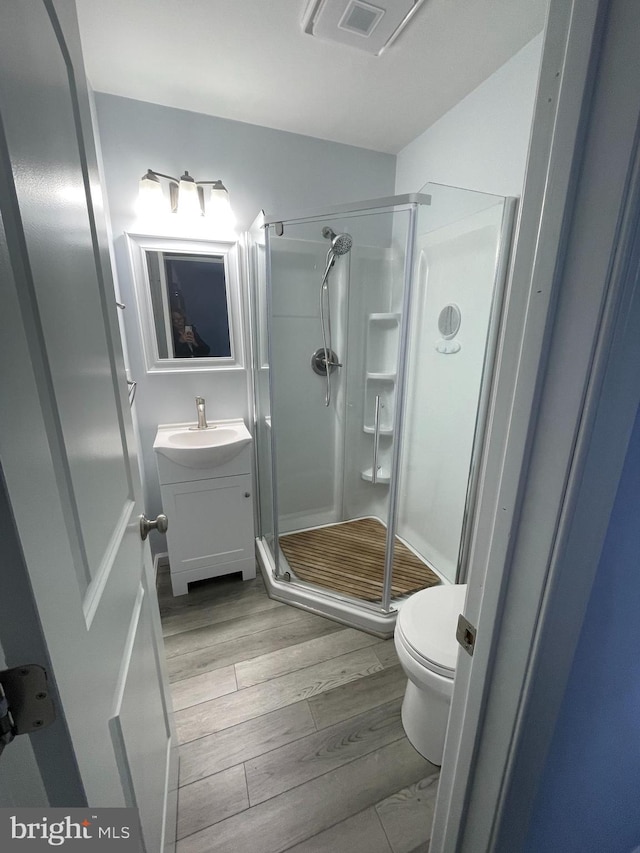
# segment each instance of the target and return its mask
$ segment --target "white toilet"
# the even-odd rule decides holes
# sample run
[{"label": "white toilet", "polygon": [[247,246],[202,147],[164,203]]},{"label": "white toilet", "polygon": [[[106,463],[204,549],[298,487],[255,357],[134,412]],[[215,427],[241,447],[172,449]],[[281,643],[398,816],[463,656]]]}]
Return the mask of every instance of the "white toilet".
[{"label": "white toilet", "polygon": [[418,752],[435,765],[441,765],[455,672],[458,649],[456,630],[459,614],[463,612],[467,584],[446,584],[423,590],[412,595],[401,607],[397,619],[394,637],[397,654],[408,679],[402,710],[402,722],[408,739]]}]

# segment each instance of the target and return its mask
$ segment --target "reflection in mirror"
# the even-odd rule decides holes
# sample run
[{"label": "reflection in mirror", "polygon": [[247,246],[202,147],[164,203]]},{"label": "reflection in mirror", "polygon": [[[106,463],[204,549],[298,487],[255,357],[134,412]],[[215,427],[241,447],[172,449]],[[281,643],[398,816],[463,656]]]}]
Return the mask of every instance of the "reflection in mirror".
[{"label": "reflection in mirror", "polygon": [[134,278],[144,354],[148,372],[197,371],[216,369],[243,369],[241,301],[237,243],[219,241],[195,240],[128,234],[127,238]]},{"label": "reflection in mirror", "polygon": [[185,358],[204,357],[227,358],[231,356],[226,281],[223,257],[182,254],[147,250],[145,253],[159,358]]}]

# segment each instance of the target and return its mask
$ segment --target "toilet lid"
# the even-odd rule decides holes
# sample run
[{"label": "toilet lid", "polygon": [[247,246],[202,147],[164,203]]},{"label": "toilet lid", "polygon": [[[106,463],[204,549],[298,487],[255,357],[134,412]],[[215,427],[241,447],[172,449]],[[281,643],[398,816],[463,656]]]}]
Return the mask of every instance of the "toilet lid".
[{"label": "toilet lid", "polygon": [[403,604],[398,617],[398,625],[404,639],[419,659],[423,658],[427,665],[431,662],[439,668],[455,671],[458,648],[456,633],[458,617],[463,610],[467,588],[466,584],[446,584],[423,590],[414,594]]}]

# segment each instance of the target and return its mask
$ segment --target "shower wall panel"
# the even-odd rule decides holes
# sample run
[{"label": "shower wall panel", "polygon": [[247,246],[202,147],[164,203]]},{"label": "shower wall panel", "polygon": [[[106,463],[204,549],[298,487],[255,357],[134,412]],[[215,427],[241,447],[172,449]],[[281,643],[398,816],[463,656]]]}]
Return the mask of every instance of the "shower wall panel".
[{"label": "shower wall panel", "polygon": [[[322,403],[324,386],[322,378],[313,373],[310,363],[312,352],[321,345],[319,310],[319,288],[326,257],[326,244],[284,238],[273,240],[272,265],[274,285],[272,296],[272,344],[273,389],[272,418],[276,439],[280,532],[334,522],[338,520],[339,509],[336,505],[337,464],[327,464],[327,460],[335,460],[340,449],[335,407],[326,408]],[[333,374],[335,393],[339,392],[340,376]]]},{"label": "shower wall panel", "polygon": [[[388,485],[375,485],[363,479],[361,473],[372,466],[372,436],[364,432],[363,425],[373,423],[372,398],[367,392],[366,377],[368,371],[380,367],[379,362],[367,352],[367,337],[369,318],[372,314],[389,311],[393,265],[392,249],[361,246],[356,246],[352,251],[350,274],[350,292],[348,337],[350,342],[347,370],[348,402],[345,443],[350,450],[345,459],[344,480],[344,519],[374,516],[386,524],[388,512]],[[397,358],[397,354],[393,352],[393,363]]]},{"label": "shower wall panel", "polygon": [[[504,203],[499,203],[417,237],[416,276],[413,296],[411,345],[404,438],[401,493],[397,533],[413,546],[438,572],[452,582],[456,579],[457,566],[493,295],[496,259]],[[454,340],[461,345],[459,351],[446,354],[436,348],[445,341],[438,328],[438,318],[443,306],[456,303],[461,310],[461,326]]]}]

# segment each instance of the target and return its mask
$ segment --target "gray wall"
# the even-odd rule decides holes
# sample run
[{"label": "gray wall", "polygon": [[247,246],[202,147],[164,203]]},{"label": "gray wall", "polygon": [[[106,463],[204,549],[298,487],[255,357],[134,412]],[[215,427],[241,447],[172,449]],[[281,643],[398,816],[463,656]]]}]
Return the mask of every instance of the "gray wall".
[{"label": "gray wall", "polygon": [[[194,398],[198,393],[206,398],[211,419],[242,417],[249,423],[248,371],[214,371],[198,374],[147,375],[145,371],[133,287],[124,233],[135,229],[135,205],[139,180],[147,168],[177,176],[186,169],[199,180],[222,178],[229,191],[238,222],[238,234],[247,229],[260,210],[287,215],[292,211],[311,209],[355,200],[394,194],[395,156],[298,135],[95,92],[95,106],[121,300],[127,305],[124,316],[130,371],[138,386],[134,408],[138,423],[146,513],[154,516],[160,509],[160,495],[152,443],[158,423],[187,421],[195,418]],[[161,539],[153,543],[158,551],[164,547]]]}]

